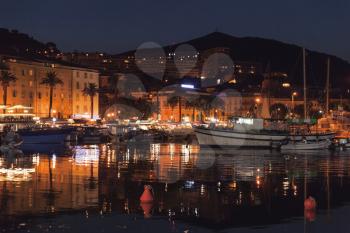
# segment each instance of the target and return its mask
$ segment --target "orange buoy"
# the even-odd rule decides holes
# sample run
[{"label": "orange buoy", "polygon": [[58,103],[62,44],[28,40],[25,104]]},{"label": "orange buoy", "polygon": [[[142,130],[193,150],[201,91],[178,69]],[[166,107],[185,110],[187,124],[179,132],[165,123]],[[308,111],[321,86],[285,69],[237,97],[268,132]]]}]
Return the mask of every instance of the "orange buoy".
[{"label": "orange buoy", "polygon": [[153,202],[154,199],[153,198],[152,187],[149,185],[145,185],[144,187],[144,191],[140,198],[140,202],[143,203],[149,203]]},{"label": "orange buoy", "polygon": [[151,212],[153,205],[153,203],[152,202],[144,203],[140,202],[142,203],[140,205],[143,211],[145,219],[146,218],[151,218],[152,216]]},{"label": "orange buoy", "polygon": [[305,198],[304,205],[304,209],[307,210],[314,210],[316,207],[316,201],[313,197],[309,196],[306,200]]}]

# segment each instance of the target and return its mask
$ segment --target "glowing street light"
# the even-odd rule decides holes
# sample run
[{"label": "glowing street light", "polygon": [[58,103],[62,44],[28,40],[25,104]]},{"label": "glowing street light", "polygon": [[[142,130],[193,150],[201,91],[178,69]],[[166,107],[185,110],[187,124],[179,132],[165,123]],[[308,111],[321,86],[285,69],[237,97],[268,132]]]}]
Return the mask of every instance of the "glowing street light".
[{"label": "glowing street light", "polygon": [[294,91],[291,96],[292,102],[292,115],[294,115],[294,97],[298,95],[298,93]]}]

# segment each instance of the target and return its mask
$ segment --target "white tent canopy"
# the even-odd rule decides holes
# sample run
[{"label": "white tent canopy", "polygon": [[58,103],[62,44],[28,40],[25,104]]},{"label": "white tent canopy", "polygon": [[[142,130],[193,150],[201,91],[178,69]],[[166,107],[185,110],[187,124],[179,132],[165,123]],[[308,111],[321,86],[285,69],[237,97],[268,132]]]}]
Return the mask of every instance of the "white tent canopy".
[{"label": "white tent canopy", "polygon": [[[28,110],[33,108],[31,107],[21,105],[13,105],[15,106],[5,107],[7,110]],[[1,110],[1,105],[0,108]]]}]

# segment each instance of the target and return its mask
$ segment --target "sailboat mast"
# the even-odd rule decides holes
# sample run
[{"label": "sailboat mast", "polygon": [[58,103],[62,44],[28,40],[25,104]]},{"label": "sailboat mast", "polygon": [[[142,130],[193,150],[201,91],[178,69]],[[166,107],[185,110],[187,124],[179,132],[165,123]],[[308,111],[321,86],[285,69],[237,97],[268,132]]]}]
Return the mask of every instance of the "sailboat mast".
[{"label": "sailboat mast", "polygon": [[306,80],[306,66],[305,55],[306,57],[305,52],[305,48],[303,48],[303,79],[304,89],[303,87],[304,95],[304,119],[308,118],[307,117],[307,97]]},{"label": "sailboat mast", "polygon": [[268,67],[268,106],[269,116],[270,114],[271,98],[270,88],[271,80],[271,64],[269,60]]},{"label": "sailboat mast", "polygon": [[326,88],[326,116],[328,116],[329,110],[329,86],[330,70],[330,58],[328,58],[327,61],[327,73]]}]

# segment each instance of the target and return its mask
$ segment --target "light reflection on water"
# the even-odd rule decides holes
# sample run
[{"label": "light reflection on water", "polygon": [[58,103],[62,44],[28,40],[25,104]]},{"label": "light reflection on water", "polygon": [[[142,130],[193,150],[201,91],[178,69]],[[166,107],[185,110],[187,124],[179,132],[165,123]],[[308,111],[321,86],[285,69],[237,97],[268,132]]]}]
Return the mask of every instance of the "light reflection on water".
[{"label": "light reflection on water", "polygon": [[[173,231],[173,222],[177,221],[190,229],[208,229],[226,229],[239,227],[264,226],[304,217],[303,202],[305,196],[311,195],[316,198],[318,206],[318,214],[322,216],[323,212],[329,215],[335,207],[344,206],[350,199],[349,179],[350,153],[346,152],[289,153],[284,155],[277,151],[263,150],[249,150],[200,148],[196,145],[170,144],[132,144],[125,146],[108,145],[92,146],[77,146],[70,148],[71,153],[66,155],[46,154],[37,154],[21,157],[0,157],[0,224],[4,227],[12,228],[23,221],[36,221],[45,225],[48,221],[41,216],[63,218],[67,214],[73,214],[70,220],[63,225],[73,227],[75,220],[88,219],[95,225],[101,224],[108,229],[108,224],[116,224],[107,220],[112,217],[120,219],[130,216],[143,220],[143,215],[148,218],[170,220],[170,225],[165,227],[166,231]],[[154,190],[155,202],[148,206],[140,206],[139,199],[145,184],[151,184]],[[23,229],[36,229],[37,225],[25,223]],[[106,216],[106,220],[96,220],[96,216]],[[156,222],[137,223],[156,226]],[[131,219],[119,220],[125,223]],[[122,223],[120,229],[126,230]],[[83,226],[76,226],[79,230]]]}]

